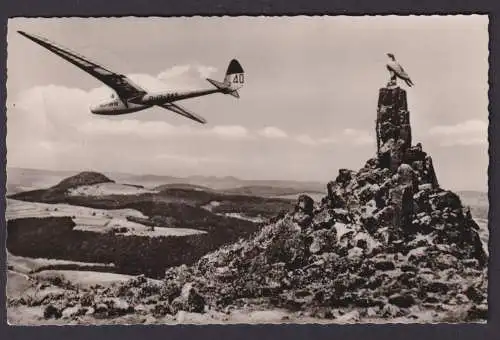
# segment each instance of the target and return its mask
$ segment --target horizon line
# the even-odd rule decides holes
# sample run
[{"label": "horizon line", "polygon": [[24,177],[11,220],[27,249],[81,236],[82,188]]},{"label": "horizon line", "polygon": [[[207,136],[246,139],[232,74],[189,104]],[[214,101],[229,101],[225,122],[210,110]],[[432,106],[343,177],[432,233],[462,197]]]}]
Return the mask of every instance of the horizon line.
[{"label": "horizon line", "polygon": [[[327,180],[310,180],[288,179],[252,179],[244,178],[232,175],[204,175],[198,174],[186,176],[180,176],[165,174],[145,173],[141,174],[132,172],[127,172],[108,170],[89,170],[59,169],[57,170],[53,169],[39,168],[16,166],[5,166],[7,178],[8,176],[8,169],[30,170],[54,172],[72,172],[76,174],[87,171],[97,172],[100,173],[129,175],[134,176],[145,176],[170,177],[180,179],[187,179],[195,177],[214,178],[220,179],[227,178],[232,178],[241,181],[264,181],[283,182],[312,183],[325,185],[325,190],[327,182],[334,180],[334,178]],[[489,194],[489,186],[486,188],[443,188],[441,189],[459,192],[475,191]],[[6,182],[7,185],[8,180]]]}]

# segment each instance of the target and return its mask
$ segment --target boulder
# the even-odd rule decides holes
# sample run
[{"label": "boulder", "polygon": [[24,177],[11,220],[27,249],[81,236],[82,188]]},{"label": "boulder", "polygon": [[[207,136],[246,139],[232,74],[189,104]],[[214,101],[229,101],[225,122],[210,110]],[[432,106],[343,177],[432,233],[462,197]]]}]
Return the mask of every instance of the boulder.
[{"label": "boulder", "polygon": [[433,206],[434,209],[443,211],[447,207],[453,210],[461,210],[462,206],[461,201],[458,195],[450,191],[443,191],[429,196],[430,202]]},{"label": "boulder", "polygon": [[374,261],[374,265],[377,270],[386,271],[393,270],[395,269],[395,265],[393,261],[384,259],[382,258],[380,258]]},{"label": "boulder", "polygon": [[366,311],[366,316],[369,318],[373,318],[377,317],[380,311],[380,307],[376,306],[374,307],[368,307]]},{"label": "boulder", "polygon": [[336,233],[334,228],[332,233],[332,231],[323,229],[324,230],[319,230],[312,233],[311,236],[312,241],[309,249],[310,253],[315,254],[326,251],[330,250],[332,246],[336,241]]},{"label": "boulder", "polygon": [[192,283],[186,283],[182,288],[180,296],[173,300],[171,305],[171,309],[174,314],[179,311],[183,311],[200,313],[204,312],[205,306],[205,301],[204,297],[200,295],[196,289],[194,288]]},{"label": "boulder", "polygon": [[425,164],[424,176],[423,179],[425,183],[429,183],[434,188],[438,188],[439,184],[437,178],[434,168],[432,159],[430,156],[426,156],[424,164]]},{"label": "boulder", "polygon": [[485,297],[485,295],[483,291],[478,287],[473,285],[470,285],[465,292],[465,294],[468,298],[469,299],[477,303],[481,303]]},{"label": "boulder", "polygon": [[52,304],[50,304],[45,307],[43,315],[45,319],[48,319],[53,318],[58,319],[62,317],[61,309]]},{"label": "boulder", "polygon": [[332,208],[344,208],[346,204],[346,203],[339,193],[338,195],[337,190],[338,183],[334,181],[330,181],[327,185],[327,205]]},{"label": "boulder", "polygon": [[314,201],[310,196],[306,195],[300,195],[298,198],[297,204],[296,206],[296,210],[299,211],[303,212],[304,214],[311,215],[313,214],[314,206]]},{"label": "boulder", "polygon": [[445,295],[451,288],[451,284],[447,282],[436,280],[432,280],[434,281],[427,282],[424,286],[425,291],[433,293],[437,293],[441,295]]},{"label": "boulder", "polygon": [[435,262],[435,266],[440,270],[444,270],[450,268],[457,268],[458,262],[457,258],[450,254],[445,253],[438,255],[434,262]]},{"label": "boulder", "polygon": [[353,175],[353,171],[346,169],[340,169],[337,177],[335,180],[335,182],[343,187],[347,186],[347,185],[351,180]]},{"label": "boulder", "polygon": [[336,317],[336,322],[341,323],[352,323],[359,322],[360,318],[360,316],[359,311],[355,310]]},{"label": "boulder", "polygon": [[488,308],[487,304],[483,304],[479,305],[472,305],[467,312],[467,320],[470,321],[483,320],[487,320],[488,318]]},{"label": "boulder", "polygon": [[301,211],[297,211],[293,216],[293,221],[297,223],[299,226],[303,228],[308,226],[312,223],[313,219],[312,216]]},{"label": "boulder", "polygon": [[416,303],[415,299],[412,295],[406,294],[395,294],[389,297],[389,303],[398,307],[403,308],[408,308],[415,304]]},{"label": "boulder", "polygon": [[86,313],[87,309],[83,308],[83,309],[77,306],[73,306],[75,307],[70,307],[66,308],[62,311],[61,316],[64,319],[70,319],[78,315],[83,315]]},{"label": "boulder", "polygon": [[305,227],[309,225],[313,221],[314,204],[314,200],[310,197],[306,195],[300,195],[298,199],[297,203],[295,207],[295,212],[293,216],[293,221],[300,225],[301,227]]},{"label": "boulder", "polygon": [[155,304],[155,305],[151,311],[153,316],[156,318],[162,317],[168,314],[173,314],[171,309],[169,303],[164,301],[159,301],[159,302]]},{"label": "boulder", "polygon": [[413,169],[409,164],[402,164],[398,167],[397,172],[398,176],[399,174],[399,185],[410,187],[412,191],[412,194],[417,191],[418,187],[418,181],[416,172]]},{"label": "boulder", "polygon": [[396,306],[391,304],[386,304],[382,309],[381,313],[380,313],[382,317],[387,318],[394,318],[400,315],[401,312],[399,307]]},{"label": "boulder", "polygon": [[108,298],[103,300],[103,303],[106,304],[107,308],[107,314],[110,316],[118,316],[123,315],[134,312],[134,308],[128,302],[123,299],[119,298]]}]

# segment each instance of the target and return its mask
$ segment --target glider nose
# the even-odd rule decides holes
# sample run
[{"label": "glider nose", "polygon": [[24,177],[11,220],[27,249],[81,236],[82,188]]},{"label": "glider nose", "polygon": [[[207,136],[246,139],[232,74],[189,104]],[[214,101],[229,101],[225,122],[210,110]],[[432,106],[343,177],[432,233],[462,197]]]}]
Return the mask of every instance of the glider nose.
[{"label": "glider nose", "polygon": [[90,105],[89,108],[90,112],[94,114],[97,114],[98,112],[98,105]]}]

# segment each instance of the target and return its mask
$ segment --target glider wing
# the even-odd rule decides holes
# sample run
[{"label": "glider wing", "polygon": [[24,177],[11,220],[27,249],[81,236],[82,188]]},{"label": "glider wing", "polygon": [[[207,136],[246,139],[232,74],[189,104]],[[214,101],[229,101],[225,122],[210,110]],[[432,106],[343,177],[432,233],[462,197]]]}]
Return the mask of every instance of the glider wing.
[{"label": "glider wing", "polygon": [[121,99],[128,99],[146,94],[146,91],[134,83],[124,75],[113,72],[98,64],[89,60],[85,57],[74,52],[64,47],[58,45],[42,37],[32,35],[22,31],[17,32],[38,44],[76,66],[99,80],[114,90]]},{"label": "glider wing", "polygon": [[161,107],[176,113],[185,117],[193,120],[198,122],[202,124],[206,124],[206,120],[202,117],[182,107],[177,104],[171,103],[164,103],[166,104],[159,105],[157,105]]}]

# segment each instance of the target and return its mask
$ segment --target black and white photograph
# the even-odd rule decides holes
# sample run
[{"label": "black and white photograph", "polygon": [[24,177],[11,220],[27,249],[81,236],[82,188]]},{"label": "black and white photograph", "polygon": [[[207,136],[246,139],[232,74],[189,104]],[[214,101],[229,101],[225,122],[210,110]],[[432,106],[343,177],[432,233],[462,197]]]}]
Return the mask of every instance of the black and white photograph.
[{"label": "black and white photograph", "polygon": [[7,320],[10,325],[263,324],[345,324],[486,323],[488,319],[489,206],[488,193],[488,70],[488,15],[352,16],[301,16],[94,17],[10,18],[7,25],[6,144]]}]

